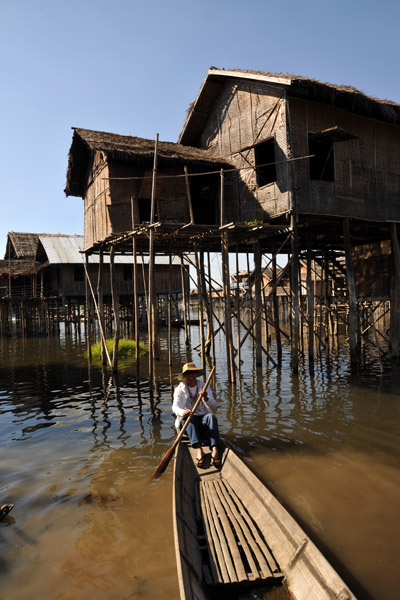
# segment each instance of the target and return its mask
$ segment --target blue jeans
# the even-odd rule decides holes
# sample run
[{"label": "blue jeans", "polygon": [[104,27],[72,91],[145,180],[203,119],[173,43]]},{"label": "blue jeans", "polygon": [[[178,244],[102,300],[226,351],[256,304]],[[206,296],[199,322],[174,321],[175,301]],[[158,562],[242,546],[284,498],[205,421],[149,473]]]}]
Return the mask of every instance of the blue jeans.
[{"label": "blue jeans", "polygon": [[[201,440],[205,437],[209,437],[210,441],[210,447],[217,446],[220,444],[217,418],[211,412],[204,415],[193,415],[190,422],[186,428],[186,432],[189,438],[190,443],[192,447],[197,447],[201,444]],[[188,417],[181,419],[181,428]]]}]

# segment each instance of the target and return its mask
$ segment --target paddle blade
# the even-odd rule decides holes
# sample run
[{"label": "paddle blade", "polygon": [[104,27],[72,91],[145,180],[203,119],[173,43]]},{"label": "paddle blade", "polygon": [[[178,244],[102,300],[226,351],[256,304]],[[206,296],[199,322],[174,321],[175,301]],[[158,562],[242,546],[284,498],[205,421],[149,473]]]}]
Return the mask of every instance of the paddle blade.
[{"label": "paddle blade", "polygon": [[174,455],[175,445],[173,445],[165,454],[161,461],[156,470],[153,474],[150,481],[153,481],[157,479],[162,475],[166,469],[173,455]]}]

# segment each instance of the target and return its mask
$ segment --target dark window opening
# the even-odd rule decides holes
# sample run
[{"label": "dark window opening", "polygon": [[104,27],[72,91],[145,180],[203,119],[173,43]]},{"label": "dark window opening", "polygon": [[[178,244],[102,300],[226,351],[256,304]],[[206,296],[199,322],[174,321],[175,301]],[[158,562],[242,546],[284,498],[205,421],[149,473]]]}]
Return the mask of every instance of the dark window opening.
[{"label": "dark window opening", "polygon": [[80,265],[76,265],[78,266],[74,266],[74,280],[75,282],[84,281],[84,267]]},{"label": "dark window opening", "polygon": [[[147,198],[139,198],[138,200],[139,218],[141,223],[146,222],[150,222],[151,214],[151,199]],[[154,220],[156,223],[158,219],[157,210],[157,201],[156,203],[155,210]]]},{"label": "dark window opening", "polygon": [[312,134],[309,134],[309,154],[314,155],[310,160],[310,179],[328,181],[334,181],[334,149],[333,142],[328,140],[324,141],[320,139],[314,139]]},{"label": "dark window opening", "polygon": [[266,141],[259,144],[254,147],[255,160],[257,184],[259,188],[276,181],[275,149],[274,138],[271,138]]},{"label": "dark window opening", "polygon": [[199,176],[191,178],[191,196],[194,221],[197,224],[205,224],[212,225],[217,224],[218,206],[218,200],[220,193],[220,180],[219,175],[211,175],[207,176]]},{"label": "dark window opening", "polygon": [[123,265],[123,277],[124,281],[132,281],[133,279],[133,266],[131,265]]}]

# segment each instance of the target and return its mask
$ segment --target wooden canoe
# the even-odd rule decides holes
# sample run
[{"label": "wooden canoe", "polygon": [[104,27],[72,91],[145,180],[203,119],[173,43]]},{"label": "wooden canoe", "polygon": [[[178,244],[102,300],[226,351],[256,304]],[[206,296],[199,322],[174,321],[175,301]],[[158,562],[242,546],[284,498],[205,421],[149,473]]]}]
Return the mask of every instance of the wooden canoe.
[{"label": "wooden canoe", "polygon": [[175,451],[173,497],[173,515],[177,566],[181,600],[208,600],[212,598],[237,598],[252,589],[270,589],[272,595],[283,581],[289,597],[298,600],[351,600],[355,597],[334,569],[301,528],[263,483],[259,480],[231,448],[225,448],[220,469],[209,466],[209,453],[203,468],[197,468],[194,463],[194,450],[185,442],[181,442]]}]

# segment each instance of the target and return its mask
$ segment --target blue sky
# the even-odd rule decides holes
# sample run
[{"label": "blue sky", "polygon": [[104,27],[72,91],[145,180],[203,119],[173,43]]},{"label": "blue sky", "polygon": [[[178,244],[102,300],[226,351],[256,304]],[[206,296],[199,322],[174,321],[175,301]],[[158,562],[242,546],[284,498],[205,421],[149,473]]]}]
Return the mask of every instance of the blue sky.
[{"label": "blue sky", "polygon": [[0,254],[3,258],[7,232],[11,230],[53,233],[83,233],[83,200],[64,195],[67,158],[74,126],[154,139],[157,132],[161,140],[176,141],[184,123],[187,108],[196,96],[210,66],[293,73],[334,83],[351,85],[371,95],[400,102],[399,43],[400,3],[396,0],[299,1],[221,0],[195,2],[147,0],[0,0],[0,65],[1,83],[0,106],[1,130],[0,163]]}]

